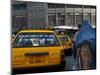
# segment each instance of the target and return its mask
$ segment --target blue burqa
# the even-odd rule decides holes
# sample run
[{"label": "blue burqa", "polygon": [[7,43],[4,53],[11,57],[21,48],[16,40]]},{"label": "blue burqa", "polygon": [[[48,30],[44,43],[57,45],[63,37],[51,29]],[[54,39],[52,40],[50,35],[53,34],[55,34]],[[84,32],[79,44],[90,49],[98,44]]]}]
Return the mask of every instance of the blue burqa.
[{"label": "blue burqa", "polygon": [[84,21],[82,24],[80,29],[76,37],[76,40],[73,46],[73,51],[72,49],[73,53],[73,54],[76,60],[78,58],[76,56],[77,48],[82,46],[83,45],[87,43],[89,43],[92,49],[91,50],[93,54],[93,61],[91,67],[92,65],[91,69],[94,68],[92,69],[96,68],[96,33],[94,29],[92,27],[88,22],[89,21]]}]

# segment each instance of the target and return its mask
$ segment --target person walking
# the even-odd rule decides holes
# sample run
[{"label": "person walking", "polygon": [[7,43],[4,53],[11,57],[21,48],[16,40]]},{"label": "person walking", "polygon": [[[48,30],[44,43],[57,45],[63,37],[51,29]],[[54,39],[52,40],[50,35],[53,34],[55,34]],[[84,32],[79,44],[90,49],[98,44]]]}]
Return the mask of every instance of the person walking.
[{"label": "person walking", "polygon": [[72,52],[74,53],[72,53],[74,57],[74,63],[73,70],[80,70],[95,69],[96,67],[96,35],[95,31],[92,27],[88,22],[89,21],[84,21],[81,26],[75,37],[75,40],[73,45],[73,49]]}]

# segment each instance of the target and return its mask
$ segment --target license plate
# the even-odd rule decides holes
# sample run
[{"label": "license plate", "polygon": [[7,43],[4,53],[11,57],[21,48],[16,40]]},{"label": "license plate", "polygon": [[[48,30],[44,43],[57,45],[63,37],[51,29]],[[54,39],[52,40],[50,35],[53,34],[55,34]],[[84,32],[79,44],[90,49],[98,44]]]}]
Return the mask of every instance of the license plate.
[{"label": "license plate", "polygon": [[46,61],[45,57],[38,56],[36,57],[29,57],[29,62],[32,63],[45,63]]}]

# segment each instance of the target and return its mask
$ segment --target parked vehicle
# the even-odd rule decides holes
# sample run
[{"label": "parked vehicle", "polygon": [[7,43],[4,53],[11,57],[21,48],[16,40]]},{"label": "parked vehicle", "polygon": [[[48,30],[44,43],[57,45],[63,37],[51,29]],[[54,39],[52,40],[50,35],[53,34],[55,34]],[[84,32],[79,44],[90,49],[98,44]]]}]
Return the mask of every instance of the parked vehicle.
[{"label": "parked vehicle", "polygon": [[71,54],[72,44],[72,42],[68,35],[58,35],[59,38],[63,46],[64,51],[65,55]]}]

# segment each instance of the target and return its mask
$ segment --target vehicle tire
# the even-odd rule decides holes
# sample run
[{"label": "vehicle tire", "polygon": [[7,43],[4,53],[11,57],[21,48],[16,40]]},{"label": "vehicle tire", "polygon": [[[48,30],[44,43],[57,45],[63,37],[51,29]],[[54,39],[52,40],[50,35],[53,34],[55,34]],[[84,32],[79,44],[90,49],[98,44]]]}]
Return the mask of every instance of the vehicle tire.
[{"label": "vehicle tire", "polygon": [[60,67],[58,67],[62,70],[64,70],[66,64],[65,55],[64,55],[63,59],[61,59]]},{"label": "vehicle tire", "polygon": [[65,56],[69,56],[72,55],[72,50],[70,49],[65,49],[64,52]]},{"label": "vehicle tire", "polygon": [[63,69],[65,68],[66,62],[67,61],[62,61],[60,65],[60,68]]}]

